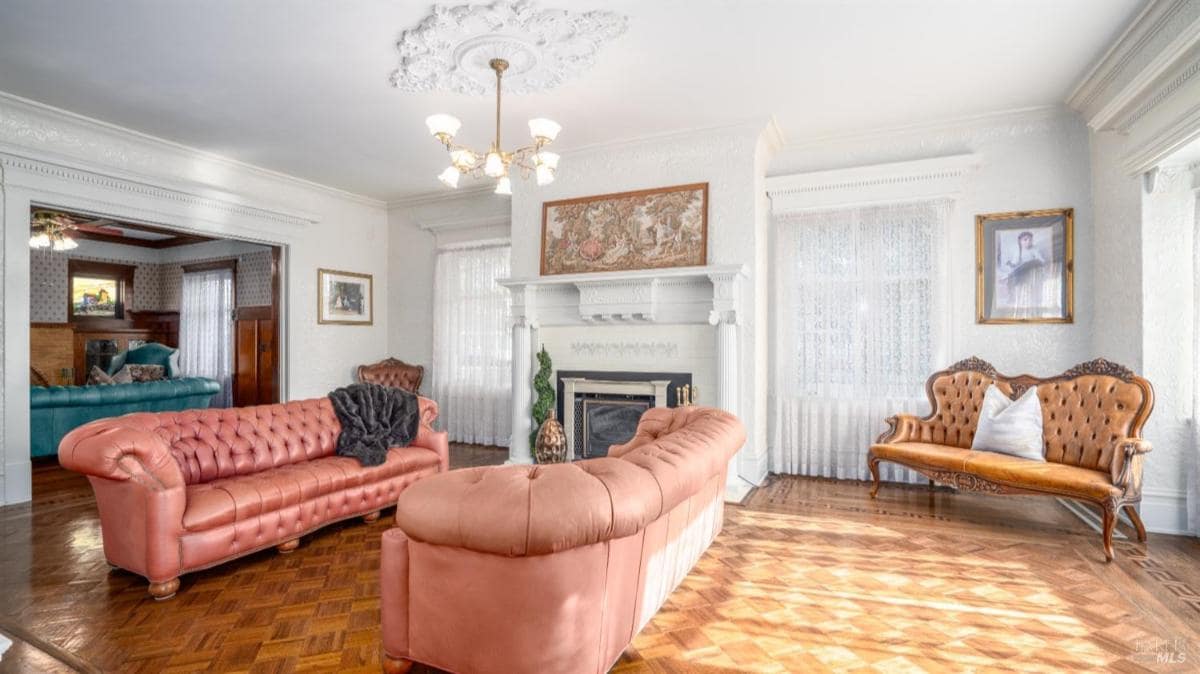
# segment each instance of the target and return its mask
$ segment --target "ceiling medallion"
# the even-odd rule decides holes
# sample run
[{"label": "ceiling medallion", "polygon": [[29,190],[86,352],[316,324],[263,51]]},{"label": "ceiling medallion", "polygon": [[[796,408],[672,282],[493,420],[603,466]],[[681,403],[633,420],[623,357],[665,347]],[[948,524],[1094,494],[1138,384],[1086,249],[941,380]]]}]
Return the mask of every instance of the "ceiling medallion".
[{"label": "ceiling medallion", "polygon": [[552,89],[592,66],[601,46],[626,31],[627,17],[610,11],[575,12],[566,10],[537,8],[528,0],[510,3],[498,0],[489,5],[434,6],[433,12],[416,27],[403,33],[397,43],[400,59],[399,67],[391,74],[392,85],[404,92],[446,91],[483,96],[494,91],[498,82],[490,63],[499,58],[509,64],[504,76],[505,90],[513,94],[526,94]]}]

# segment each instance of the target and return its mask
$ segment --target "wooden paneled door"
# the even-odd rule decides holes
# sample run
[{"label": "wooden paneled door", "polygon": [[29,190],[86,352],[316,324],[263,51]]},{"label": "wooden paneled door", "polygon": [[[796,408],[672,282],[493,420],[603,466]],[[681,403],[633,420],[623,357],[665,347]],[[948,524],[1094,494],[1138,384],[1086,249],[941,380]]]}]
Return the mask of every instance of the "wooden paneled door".
[{"label": "wooden paneled door", "polygon": [[233,405],[238,406],[279,403],[278,352],[279,329],[278,322],[280,299],[279,265],[281,249],[273,246],[272,253],[271,284],[271,305],[244,307],[237,309],[235,323],[234,380]]},{"label": "wooden paneled door", "polygon": [[235,369],[233,403],[237,407],[278,402],[278,390],[276,378],[277,351],[276,346],[276,323],[272,306],[256,306],[238,308],[235,329]]}]

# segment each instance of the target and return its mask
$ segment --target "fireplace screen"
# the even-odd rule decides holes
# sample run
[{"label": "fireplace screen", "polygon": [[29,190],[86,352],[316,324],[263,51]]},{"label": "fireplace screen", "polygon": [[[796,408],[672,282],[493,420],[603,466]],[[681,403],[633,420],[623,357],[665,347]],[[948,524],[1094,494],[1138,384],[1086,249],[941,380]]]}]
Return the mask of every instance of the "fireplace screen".
[{"label": "fireplace screen", "polygon": [[620,396],[620,399],[608,398],[584,398],[578,401],[582,413],[576,418],[581,418],[576,434],[576,458],[581,459],[606,456],[610,445],[626,443],[633,437],[642,413],[654,405],[654,400],[642,397]]}]

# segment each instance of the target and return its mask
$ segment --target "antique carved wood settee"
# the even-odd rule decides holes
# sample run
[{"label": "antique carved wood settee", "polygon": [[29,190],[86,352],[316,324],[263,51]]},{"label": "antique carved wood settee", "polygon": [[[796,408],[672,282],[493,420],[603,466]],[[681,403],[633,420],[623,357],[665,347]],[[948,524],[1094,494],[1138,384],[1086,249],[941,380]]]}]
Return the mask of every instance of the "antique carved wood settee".
[{"label": "antique carved wood settee", "polygon": [[[868,451],[868,465],[873,478],[872,499],[879,490],[879,461],[889,461],[914,469],[934,481],[961,489],[998,494],[1042,494],[1081,500],[1098,505],[1103,510],[1103,545],[1107,561],[1113,559],[1112,532],[1122,507],[1136,528],[1139,541],[1145,541],[1145,530],[1135,506],[1141,500],[1143,457],[1152,448],[1139,434],[1153,407],[1153,390],[1148,381],[1124,367],[1101,359],[1078,365],[1060,375],[1044,379],[1026,375],[1005,377],[984,361],[971,357],[931,376],[926,386],[933,412],[925,419],[901,413],[886,420],[890,427]],[[988,451],[973,451],[971,446],[985,391],[992,383],[1012,399],[1036,385],[1041,400],[1045,462]]]},{"label": "antique carved wood settee", "polygon": [[302,536],[335,521],[361,516],[369,522],[378,519],[381,509],[393,505],[401,492],[420,478],[448,470],[448,435],[430,427],[439,412],[435,401],[418,397],[421,420],[417,434],[408,447],[392,447],[384,464],[365,468],[357,459],[334,454],[342,427],[328,397],[270,405],[155,413],[138,413],[91,422],[68,433],[59,446],[59,461],[64,467],[87,475],[97,498],[105,556],[109,564],[148,578],[150,595],[161,600],[176,593],[180,576],[273,546],[285,553],[296,549]]}]

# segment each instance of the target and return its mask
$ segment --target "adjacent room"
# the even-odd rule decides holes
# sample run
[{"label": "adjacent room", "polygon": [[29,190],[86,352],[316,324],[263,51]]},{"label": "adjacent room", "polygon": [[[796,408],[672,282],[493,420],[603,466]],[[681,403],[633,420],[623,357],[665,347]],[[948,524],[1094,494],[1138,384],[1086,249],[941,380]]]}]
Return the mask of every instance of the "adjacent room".
[{"label": "adjacent room", "polygon": [[1200,0],[464,0],[434,2],[281,0],[0,0],[0,672],[353,672],[482,674],[644,672],[1192,672],[1200,648]]}]

